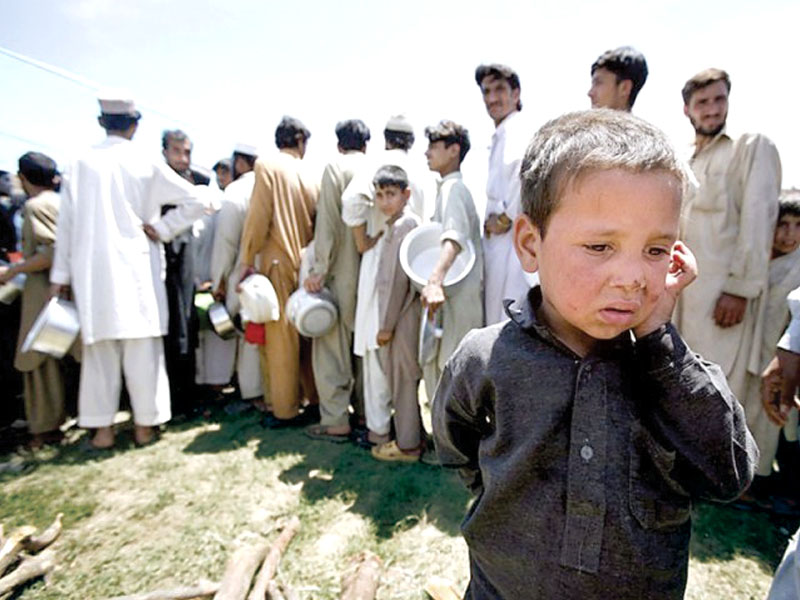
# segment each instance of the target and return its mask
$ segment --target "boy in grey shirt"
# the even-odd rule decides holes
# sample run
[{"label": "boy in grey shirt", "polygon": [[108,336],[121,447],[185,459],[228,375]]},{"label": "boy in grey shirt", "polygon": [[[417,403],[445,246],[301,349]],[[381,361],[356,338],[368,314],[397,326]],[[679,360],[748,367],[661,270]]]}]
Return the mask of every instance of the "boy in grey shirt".
[{"label": "boy in grey shirt", "polygon": [[476,497],[461,528],[470,550],[471,576],[466,598],[682,599],[687,570],[692,498],[734,499],[750,484],[757,452],[739,405],[718,367],[691,353],[669,321],[678,295],[696,276],[696,264],[690,251],[677,239],[684,174],[664,134],[646,122],[625,113],[603,109],[565,115],[545,125],[532,139],[521,168],[523,214],[514,223],[514,247],[525,271],[539,271],[541,284],[506,309],[512,321],[469,332],[446,366],[433,405],[434,438],[442,465],[457,468]]}]

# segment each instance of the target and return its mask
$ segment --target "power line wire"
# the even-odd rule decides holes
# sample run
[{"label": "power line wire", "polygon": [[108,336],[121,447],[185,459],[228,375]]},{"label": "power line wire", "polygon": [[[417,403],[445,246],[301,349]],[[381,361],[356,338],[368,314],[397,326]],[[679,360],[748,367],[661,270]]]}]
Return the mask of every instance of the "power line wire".
[{"label": "power line wire", "polygon": [[[95,93],[107,87],[70,71],[13,51],[7,48],[0,46],[0,54],[27,65],[32,66],[45,72],[62,78],[70,82],[78,85]],[[174,122],[186,126],[185,122],[150,106],[137,103],[139,107],[147,112],[160,116]]]}]

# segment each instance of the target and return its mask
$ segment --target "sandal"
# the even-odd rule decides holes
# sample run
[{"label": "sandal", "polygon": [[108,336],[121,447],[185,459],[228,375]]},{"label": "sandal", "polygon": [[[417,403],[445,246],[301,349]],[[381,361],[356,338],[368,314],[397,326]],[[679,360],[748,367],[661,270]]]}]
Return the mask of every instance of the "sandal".
[{"label": "sandal", "polygon": [[309,438],[315,440],[327,441],[334,443],[343,443],[350,440],[350,433],[338,434],[329,433],[329,427],[319,424],[314,424],[304,429],[304,435]]},{"label": "sandal", "polygon": [[421,455],[421,451],[419,447],[412,450],[404,450],[400,448],[395,440],[388,442],[376,445],[371,449],[371,455],[377,460],[389,462],[405,462],[410,463],[419,462]]}]

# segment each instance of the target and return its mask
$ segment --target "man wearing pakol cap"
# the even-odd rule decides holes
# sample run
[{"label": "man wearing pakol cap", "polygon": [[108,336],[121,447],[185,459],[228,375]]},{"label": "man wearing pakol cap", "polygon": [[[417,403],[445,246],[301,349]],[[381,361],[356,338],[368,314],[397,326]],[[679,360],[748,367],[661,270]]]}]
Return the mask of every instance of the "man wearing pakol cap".
[{"label": "man wearing pakol cap", "polygon": [[423,221],[428,217],[425,199],[427,190],[433,186],[433,179],[419,167],[408,153],[415,141],[413,127],[403,115],[389,117],[384,130],[385,150],[372,160],[356,173],[342,196],[342,217],[346,224],[352,228],[358,250],[362,253],[373,246],[377,239],[382,233],[386,217],[374,206],[372,201],[374,190],[372,184],[373,177],[378,168],[385,165],[399,166],[407,173],[410,182],[411,196],[408,203],[409,209]]},{"label": "man wearing pakol cap", "polygon": [[325,167],[321,183],[314,237],[314,256],[310,273],[303,284],[308,292],[319,292],[324,287],[332,294],[338,309],[338,319],[336,325],[328,334],[312,339],[312,364],[320,405],[320,423],[305,429],[310,438],[337,442],[347,440],[350,429],[348,410],[355,385],[355,378],[352,347],[360,257],[352,234],[342,219],[342,195],[356,172],[362,169],[366,161],[365,153],[370,134],[369,128],[360,120],[346,120],[338,123],[335,129],[338,141],[339,157]]},{"label": "man wearing pakol cap", "polygon": [[314,411],[301,413],[301,398],[317,403],[310,360],[301,363],[301,340],[298,332],[289,322],[284,308],[290,294],[297,288],[302,249],[310,243],[313,233],[313,220],[318,194],[318,183],[304,180],[300,163],[305,153],[310,133],[300,120],[285,116],[276,128],[275,139],[279,152],[271,158],[259,158],[254,165],[255,184],[243,230],[241,246],[242,280],[252,272],[259,272],[268,277],[277,295],[281,312],[279,320],[264,324],[266,344],[260,347],[265,385],[272,408],[262,421],[263,425],[272,428],[307,425]]},{"label": "man wearing pakol cap", "polygon": [[[131,142],[141,116],[132,101],[121,95],[100,98],[101,114],[98,121],[108,134],[106,139],[89,150],[73,164],[63,185],[54,260],[50,276],[52,294],[62,293],[69,285],[73,290],[80,321],[83,359],[79,395],[79,426],[97,429],[88,446],[92,449],[110,448],[114,443],[113,420],[118,407],[123,371],[133,413],[135,443],[143,445],[156,439],[153,427],[169,420],[171,413],[162,337],[167,332],[168,310],[163,274],[163,257],[160,242],[169,241],[202,215],[204,206],[197,197],[200,189],[180,177],[163,162],[153,162]],[[161,206],[175,204],[175,209],[161,216]]]},{"label": "man wearing pakol cap", "polygon": [[475,80],[481,90],[486,109],[496,128],[491,142],[487,183],[487,200],[484,223],[484,266],[485,314],[486,326],[508,319],[503,303],[507,299],[515,300],[526,293],[530,286],[513,248],[512,222],[520,213],[520,165],[530,138],[530,131],[523,128],[519,115],[522,108],[520,97],[520,81],[518,75],[508,66],[497,64],[479,65],[475,73]]},{"label": "man wearing pakol cap", "polygon": [[[239,282],[240,268],[240,245],[245,218],[249,207],[255,181],[254,167],[258,152],[254,146],[240,143],[236,145],[231,162],[234,179],[226,188],[217,218],[211,262],[211,279],[215,297],[219,301],[224,303],[232,319],[240,313],[238,295],[235,290]],[[258,347],[245,341],[244,336],[238,335],[234,340],[236,347],[236,359],[235,366],[242,400],[253,404],[262,411],[267,409],[263,399],[262,377]],[[235,365],[230,362],[228,379]]]}]

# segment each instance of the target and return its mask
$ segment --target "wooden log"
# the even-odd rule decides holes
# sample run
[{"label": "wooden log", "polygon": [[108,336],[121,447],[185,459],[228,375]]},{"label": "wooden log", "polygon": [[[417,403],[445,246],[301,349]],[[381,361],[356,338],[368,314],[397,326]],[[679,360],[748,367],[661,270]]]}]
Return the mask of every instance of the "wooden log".
[{"label": "wooden log", "polygon": [[55,554],[53,550],[48,549],[35,556],[25,557],[17,568],[4,577],[0,578],[0,596],[13,590],[17,587],[31,580],[49,573],[55,567]]},{"label": "wooden log", "polygon": [[115,597],[109,600],[189,600],[211,598],[218,590],[221,584],[214,582],[202,581],[193,586],[186,586],[168,590],[158,590],[150,592]]},{"label": "wooden log", "polygon": [[243,547],[235,551],[228,562],[218,590],[214,596],[214,600],[244,600],[250,587],[256,571],[269,550],[268,544],[259,544],[254,546]]},{"label": "wooden log", "polygon": [[268,582],[267,592],[267,596],[266,596],[268,600],[286,600],[286,599],[280,588],[274,579]]},{"label": "wooden log", "polygon": [[1,577],[8,567],[15,562],[19,554],[23,549],[23,543],[31,536],[35,533],[36,529],[30,526],[24,526],[13,531],[5,540],[0,550],[0,575]]},{"label": "wooden log", "polygon": [[282,555],[286,549],[299,528],[300,522],[297,517],[293,517],[285,527],[270,549],[268,554],[264,560],[263,564],[247,600],[264,600],[268,590],[269,583],[273,578]]},{"label": "wooden log", "polygon": [[351,561],[351,565],[342,577],[342,590],[339,600],[374,600],[379,586],[382,567],[382,560],[373,553],[366,551],[355,556]]},{"label": "wooden log", "polygon": [[431,599],[435,600],[460,600],[461,596],[455,588],[454,584],[445,578],[434,576],[429,579],[424,586],[424,590]]},{"label": "wooden log", "polygon": [[58,513],[53,523],[44,530],[41,534],[32,536],[23,541],[23,547],[26,552],[35,553],[42,550],[53,543],[58,537],[62,530],[62,523],[63,513]]}]

